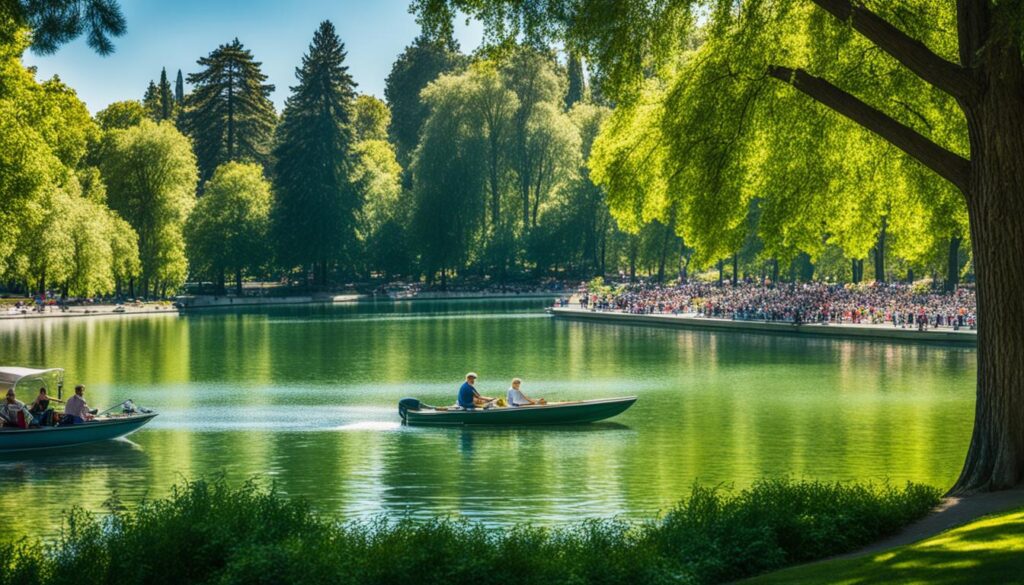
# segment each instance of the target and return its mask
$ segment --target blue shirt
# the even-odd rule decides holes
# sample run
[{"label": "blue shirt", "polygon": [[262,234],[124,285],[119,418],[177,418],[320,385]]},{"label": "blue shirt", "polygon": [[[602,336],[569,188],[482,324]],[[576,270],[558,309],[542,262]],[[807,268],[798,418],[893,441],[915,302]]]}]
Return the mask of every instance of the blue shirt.
[{"label": "blue shirt", "polygon": [[473,397],[479,395],[472,385],[466,382],[459,388],[457,404],[465,408],[473,408],[474,406]]}]

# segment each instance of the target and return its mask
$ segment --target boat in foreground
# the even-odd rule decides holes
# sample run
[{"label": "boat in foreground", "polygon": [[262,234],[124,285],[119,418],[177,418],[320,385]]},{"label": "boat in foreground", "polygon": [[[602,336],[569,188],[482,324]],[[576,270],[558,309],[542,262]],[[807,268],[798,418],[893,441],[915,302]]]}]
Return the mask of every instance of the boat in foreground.
[{"label": "boat in foreground", "polygon": [[637,400],[636,396],[616,398],[563,402],[513,407],[503,407],[481,408],[468,410],[455,407],[435,407],[424,404],[413,398],[402,399],[399,403],[399,413],[405,423],[421,425],[497,425],[501,426],[574,424],[595,422],[616,416],[626,410]]},{"label": "boat in foreground", "polygon": [[[136,431],[158,415],[154,412],[138,411],[129,406],[126,412],[101,416],[82,424],[35,427],[25,429],[14,427],[0,427],[0,453],[4,452],[69,446],[123,437]],[[41,387],[51,389],[56,387],[60,396],[63,383],[63,369],[57,368],[41,370],[16,367],[0,367],[0,390],[15,389],[20,396],[30,396]]]}]

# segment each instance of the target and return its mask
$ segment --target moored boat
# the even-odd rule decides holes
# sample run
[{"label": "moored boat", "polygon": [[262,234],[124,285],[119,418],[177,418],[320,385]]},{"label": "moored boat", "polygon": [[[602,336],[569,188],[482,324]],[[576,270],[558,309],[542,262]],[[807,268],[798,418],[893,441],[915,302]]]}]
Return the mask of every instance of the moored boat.
[{"label": "moored boat", "polygon": [[[157,413],[134,407],[129,400],[114,408],[124,407],[120,413],[102,415],[82,424],[21,428],[8,426],[0,427],[0,452],[4,452],[68,446],[113,439],[125,436],[138,430],[155,417]],[[0,367],[0,392],[12,388],[22,396],[31,396],[31,392],[41,387],[56,388],[60,397],[63,385],[63,369],[58,368],[44,369],[35,369],[16,367]]]},{"label": "moored boat", "polygon": [[638,399],[635,395],[626,397],[551,403],[514,407],[500,407],[469,409],[464,409],[457,407],[436,407],[427,405],[414,398],[404,398],[399,403],[399,413],[406,424],[431,425],[496,425],[500,426],[577,424],[595,422],[616,416],[626,410]]}]

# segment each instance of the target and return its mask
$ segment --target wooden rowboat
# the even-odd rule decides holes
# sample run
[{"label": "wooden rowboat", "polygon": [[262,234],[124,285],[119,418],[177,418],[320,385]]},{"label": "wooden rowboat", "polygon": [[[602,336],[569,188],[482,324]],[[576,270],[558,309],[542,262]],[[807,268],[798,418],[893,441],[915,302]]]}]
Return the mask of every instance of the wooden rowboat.
[{"label": "wooden rowboat", "polygon": [[555,402],[542,405],[531,405],[516,407],[495,407],[486,409],[480,408],[468,410],[451,407],[434,407],[424,404],[413,398],[402,399],[399,403],[399,413],[406,424],[427,425],[496,425],[500,426],[577,424],[595,422],[615,416],[626,410],[637,400],[636,396],[567,402]]}]

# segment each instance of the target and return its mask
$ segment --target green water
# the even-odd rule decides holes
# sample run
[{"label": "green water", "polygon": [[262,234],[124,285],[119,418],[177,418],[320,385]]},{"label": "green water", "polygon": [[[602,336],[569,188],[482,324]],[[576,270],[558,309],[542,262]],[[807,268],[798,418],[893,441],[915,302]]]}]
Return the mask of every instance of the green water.
[{"label": "green water", "polygon": [[[976,351],[970,348],[664,329],[555,320],[542,313],[543,300],[281,307],[237,312],[206,312],[183,316],[138,316],[0,322],[0,364],[66,367],[68,385],[85,382],[89,403],[100,407],[130,397],[161,412],[153,423],[128,439],[55,451],[0,456],[0,488],[12,503],[0,508],[0,520],[11,533],[53,534],[59,526],[60,511],[76,504],[99,511],[113,494],[126,503],[161,496],[182,479],[225,474],[232,483],[255,477],[274,481],[282,493],[311,499],[319,509],[344,517],[461,515],[496,525],[520,521],[545,524],[608,516],[642,517],[666,510],[697,482],[742,487],[765,475],[839,480],[916,481],[947,487],[957,475],[971,432]],[[560,400],[638,394],[636,406],[610,422],[578,427],[531,429],[416,428],[400,426],[395,407],[398,398],[413,395],[433,404],[452,401],[463,374],[471,368],[482,375],[477,386],[485,393],[502,394],[513,376],[523,377],[526,393]]]}]

